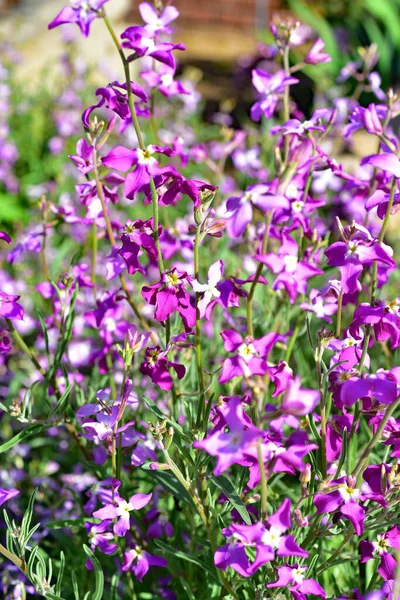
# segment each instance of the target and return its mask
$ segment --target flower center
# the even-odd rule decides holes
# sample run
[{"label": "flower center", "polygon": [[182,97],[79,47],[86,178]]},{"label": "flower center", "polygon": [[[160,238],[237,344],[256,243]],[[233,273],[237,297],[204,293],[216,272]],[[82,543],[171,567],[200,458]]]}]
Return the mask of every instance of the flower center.
[{"label": "flower center", "polygon": [[139,164],[149,165],[157,163],[156,159],[151,155],[155,152],[152,146],[148,146],[144,151],[139,149],[138,150],[138,160]]},{"label": "flower center", "polygon": [[254,344],[250,344],[242,343],[238,349],[238,353],[240,357],[244,359],[247,364],[250,361],[252,357],[256,355],[257,353],[253,345]]},{"label": "flower center", "polygon": [[166,275],[166,285],[171,287],[175,287],[179,284],[180,280],[178,275],[175,273],[168,273],[170,274]]},{"label": "flower center", "polygon": [[279,545],[281,536],[279,531],[272,527],[268,530],[266,530],[262,537],[262,543],[265,545],[272,547],[273,549],[277,549]]},{"label": "flower center", "polygon": [[119,504],[119,505],[117,509],[117,514],[120,516],[126,516],[132,509],[132,505],[124,500]]}]

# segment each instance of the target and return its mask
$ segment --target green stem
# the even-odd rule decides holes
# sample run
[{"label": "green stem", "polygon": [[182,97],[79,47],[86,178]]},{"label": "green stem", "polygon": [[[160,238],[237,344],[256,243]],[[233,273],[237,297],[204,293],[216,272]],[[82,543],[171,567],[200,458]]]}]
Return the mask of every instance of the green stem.
[{"label": "green stem", "polygon": [[327,473],[326,443],[327,436],[326,421],[326,410],[324,389],[322,372],[321,365],[321,356],[316,356],[316,362],[318,385],[320,396],[320,405],[321,427],[321,468],[323,477],[325,478]]},{"label": "green stem", "polygon": [[10,552],[0,543],[0,554],[1,554],[16,566],[27,576],[28,572],[27,567],[25,561],[23,561],[18,557],[12,553]]},{"label": "green stem", "polygon": [[[248,297],[247,302],[247,327],[249,336],[254,337],[253,324],[253,301],[256,288],[258,282],[260,278],[263,268],[263,264],[259,262],[253,281],[250,288]],[[261,250],[261,254],[265,254],[267,249],[270,228],[272,220],[272,211],[267,213],[265,221],[265,229],[262,241]]]},{"label": "green stem", "polygon": [[[390,218],[393,205],[397,181],[394,177],[391,186],[390,196],[387,209],[378,240],[378,244],[381,246],[383,242]],[[375,260],[373,264],[371,284],[370,304],[372,307],[376,299],[378,265],[378,261]],[[360,374],[362,371],[368,349],[372,329],[371,325],[367,325],[366,330],[362,353],[358,369]]]},{"label": "green stem", "polygon": [[92,260],[91,279],[93,287],[94,300],[96,304],[97,299],[96,286],[96,274],[97,254],[98,246],[97,233],[97,229],[96,220],[94,220],[92,227]]},{"label": "green stem", "polygon": [[343,295],[343,290],[341,290],[339,295],[338,302],[337,316],[336,329],[336,338],[340,339],[341,333],[341,319],[342,315]]},{"label": "green stem", "polygon": [[[200,395],[196,422],[198,427],[201,426],[205,412],[205,393],[204,378],[202,364],[201,333],[201,322],[198,304],[200,297],[199,293],[196,292],[196,343],[195,348],[198,379],[198,386]],[[199,257],[200,235],[200,226],[197,226],[195,238],[194,253],[194,276],[197,281],[199,278]]]},{"label": "green stem", "polygon": [[381,421],[379,426],[374,435],[367,445],[362,453],[360,458],[352,474],[353,477],[358,477],[362,470],[365,462],[369,457],[372,450],[379,441],[386,425],[392,415],[400,404],[400,396],[393,404],[389,405],[386,411],[384,416]]},{"label": "green stem", "polygon": [[261,497],[261,520],[266,522],[267,516],[267,481],[263,459],[262,454],[261,442],[259,439],[257,446],[257,454],[260,473]]}]

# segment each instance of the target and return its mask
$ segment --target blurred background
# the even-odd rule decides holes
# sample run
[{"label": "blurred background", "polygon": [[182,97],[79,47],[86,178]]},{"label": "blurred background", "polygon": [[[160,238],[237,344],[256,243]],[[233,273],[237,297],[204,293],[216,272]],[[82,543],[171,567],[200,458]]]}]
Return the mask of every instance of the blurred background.
[{"label": "blurred background", "polygon": [[[298,73],[300,84],[292,87],[292,93],[300,110],[308,118],[321,93],[332,100],[341,94],[335,82],[349,60],[356,64],[365,48],[374,43],[380,57],[375,68],[382,80],[382,89],[398,86],[400,59],[400,0],[174,0],[181,14],[174,28],[174,41],[185,43],[187,51],[178,53],[178,75],[192,81],[198,97],[196,113],[202,121],[238,128],[248,121],[249,109],[255,98],[251,83],[251,70],[260,65],[263,69],[271,58],[268,44],[271,40],[268,28],[271,23],[288,16],[310,26],[323,40],[333,61],[313,67],[306,66]],[[92,25],[90,38],[85,39],[74,25],[47,31],[47,25],[69,0],[0,0],[0,220],[14,224],[27,219],[26,206],[42,193],[42,181],[57,181],[58,189],[68,188],[65,170],[65,156],[73,150],[82,131],[80,109],[91,104],[96,87],[121,77],[120,62],[103,23],[97,19]],[[141,23],[137,0],[111,0],[105,5],[117,32],[121,33],[127,26]],[[356,157],[369,151],[367,142],[356,135],[351,150]],[[359,101],[365,105],[377,99],[371,94],[363,91]],[[345,82],[347,94],[352,94],[358,83],[351,78]],[[189,103],[181,110],[190,110]]]}]

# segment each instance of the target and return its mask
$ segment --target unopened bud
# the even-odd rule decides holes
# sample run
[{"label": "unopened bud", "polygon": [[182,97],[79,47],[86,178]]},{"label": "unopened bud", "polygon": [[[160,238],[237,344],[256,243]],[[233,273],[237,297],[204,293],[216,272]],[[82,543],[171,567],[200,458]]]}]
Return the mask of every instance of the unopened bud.
[{"label": "unopened bud", "polygon": [[164,446],[167,451],[171,445],[173,438],[174,434],[174,430],[172,426],[168,429],[167,435],[164,439]]},{"label": "unopened bud", "polygon": [[299,509],[295,509],[294,511],[294,515],[295,521],[298,526],[303,528],[308,526],[309,524],[308,518],[303,516],[300,510]]}]

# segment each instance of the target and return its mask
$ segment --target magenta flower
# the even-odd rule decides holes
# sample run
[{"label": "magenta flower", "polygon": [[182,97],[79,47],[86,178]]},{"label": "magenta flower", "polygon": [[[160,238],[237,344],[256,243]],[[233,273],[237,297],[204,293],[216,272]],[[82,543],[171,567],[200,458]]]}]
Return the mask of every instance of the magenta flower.
[{"label": "magenta flower", "polygon": [[145,27],[149,32],[158,33],[164,32],[165,33],[170,33],[171,29],[167,26],[179,16],[179,12],[177,8],[171,5],[167,6],[159,13],[150,3],[144,2],[139,5],[139,9],[142,19],[146,23]]},{"label": "magenta flower", "polygon": [[183,378],[186,372],[185,367],[181,364],[168,360],[168,354],[172,347],[170,344],[164,352],[159,346],[147,347],[145,354],[144,362],[140,365],[140,372],[145,375],[148,375],[155,384],[165,391],[168,391],[172,388],[173,380],[169,370],[173,368],[179,380]]},{"label": "magenta flower", "polygon": [[324,302],[324,296],[322,292],[316,289],[312,289],[309,295],[310,303],[304,302],[300,304],[300,308],[312,312],[320,319],[325,320],[331,323],[332,319],[329,317],[337,311],[337,304],[333,302]]},{"label": "magenta flower", "polygon": [[371,238],[370,234],[364,227],[354,224],[352,231],[348,234],[344,232],[345,240],[336,242],[329,246],[325,252],[327,257],[329,266],[336,266],[340,267],[341,279],[344,293],[354,293],[361,290],[361,285],[358,279],[363,270],[364,265],[370,265],[375,261],[386,265],[390,268],[394,268],[396,264],[392,257],[388,253],[391,249],[386,246],[387,250],[375,240]]},{"label": "magenta flower", "polygon": [[158,70],[150,70],[141,72],[140,75],[146,82],[150,88],[157,88],[159,92],[168,98],[175,95],[182,94],[190,94],[191,92],[184,87],[181,82],[174,80],[175,70],[169,66],[161,64]]},{"label": "magenta flower", "polygon": [[161,557],[152,555],[139,546],[136,546],[124,553],[124,564],[122,568],[123,572],[129,570],[133,572],[140,582],[149,570],[150,566],[163,567],[167,567],[167,561]]},{"label": "magenta flower", "polygon": [[71,23],[76,23],[79,27],[86,38],[89,34],[91,22],[99,16],[99,9],[109,0],[71,0],[71,6],[64,7],[53,21],[48,25],[48,29],[54,28],[60,25]]},{"label": "magenta flower", "polygon": [[396,178],[400,178],[400,161],[398,157],[391,153],[381,153],[383,154],[373,155],[366,157],[361,161],[361,165],[368,164],[374,167],[390,173]]},{"label": "magenta flower", "polygon": [[[378,188],[367,200],[365,204],[366,211],[370,211],[377,207],[377,214],[379,218],[383,220],[386,215],[390,197],[390,194]],[[391,214],[394,214],[398,211],[400,202],[400,193],[398,190],[394,195],[392,208],[391,210]]]},{"label": "magenta flower", "polygon": [[8,490],[0,488],[0,506],[6,502],[10,500],[16,496],[20,493],[18,490],[14,489],[10,489]]},{"label": "magenta flower", "polygon": [[385,372],[374,375],[369,375],[361,377],[351,377],[344,382],[341,388],[340,398],[343,405],[348,406],[352,406],[357,400],[365,398],[374,399],[378,402],[385,404],[391,404],[397,399],[397,384],[395,381],[388,379]]},{"label": "magenta flower", "polygon": [[317,514],[323,514],[335,512],[339,510],[342,515],[350,520],[354,527],[356,535],[361,535],[364,530],[364,525],[365,513],[364,509],[360,506],[359,501],[364,499],[360,491],[355,488],[355,479],[349,476],[347,479],[343,478],[337,482],[332,482],[340,484],[340,488],[332,492],[321,494],[317,494],[314,498],[314,503],[317,509]]},{"label": "magenta flower", "polygon": [[69,155],[69,157],[75,164],[80,172],[85,175],[92,171],[94,167],[93,160],[93,154],[94,150],[93,146],[89,144],[85,138],[81,138],[77,143],[76,150],[77,155]]},{"label": "magenta flower", "polygon": [[277,333],[272,332],[258,339],[254,339],[249,336],[243,339],[241,335],[233,330],[225,330],[220,334],[224,341],[224,347],[227,352],[235,353],[235,356],[225,359],[219,381],[222,385],[227,382],[236,377],[244,376],[248,378],[254,375],[264,375],[267,371],[266,357],[280,337]]},{"label": "magenta flower", "polygon": [[372,542],[367,540],[363,540],[360,542],[361,564],[375,558],[379,558],[380,562],[377,570],[381,577],[387,581],[394,579],[396,574],[397,562],[389,552],[389,548],[399,549],[400,543],[400,527],[396,525],[391,529],[386,532],[387,533],[377,535],[376,541]]},{"label": "magenta flower", "polygon": [[[228,528],[222,531],[223,535],[228,538],[228,544],[217,549],[214,556],[215,565],[225,571],[228,565],[244,577],[250,577],[265,563],[275,560],[275,552],[278,557],[293,556],[308,557],[308,553],[296,544],[292,535],[283,535],[291,526],[290,508],[291,504],[290,499],[285,499],[278,510],[268,518],[266,524],[259,522],[253,525],[241,525],[233,524]],[[254,561],[251,563],[245,551],[246,546],[255,548],[256,553]]]},{"label": "magenta flower", "polygon": [[181,43],[175,44],[168,42],[162,42],[158,43],[156,39],[156,32],[146,27],[134,26],[128,28],[120,35],[123,40],[122,47],[133,50],[137,57],[149,56],[173,69],[175,68],[175,62],[171,51],[178,50],[185,50],[185,46]]},{"label": "magenta flower", "polygon": [[[227,409],[223,414],[223,421],[225,427],[219,422],[212,434],[200,441],[194,442],[193,446],[205,451],[212,456],[217,457],[217,463],[214,469],[214,475],[220,475],[225,471],[233,464],[240,464],[244,459],[244,452],[260,438],[263,434],[245,415],[240,397],[232,397],[227,404]],[[229,433],[224,432],[226,427],[229,428]]]},{"label": "magenta flower", "polygon": [[265,185],[260,184],[249,187],[242,196],[236,196],[229,198],[226,205],[227,213],[227,231],[229,236],[233,238],[240,237],[253,219],[254,207],[263,212],[279,209],[288,209],[290,205],[289,199],[282,195],[276,195],[270,192],[270,188]]},{"label": "magenta flower", "polygon": [[292,566],[286,565],[281,567],[277,567],[278,574],[278,578],[274,583],[267,584],[267,588],[274,588],[279,587],[288,588],[295,600],[306,600],[306,596],[309,595],[326,598],[326,593],[320,584],[315,579],[306,579],[305,574],[307,567],[296,564]]},{"label": "magenta flower", "polygon": [[[118,547],[114,540],[114,534],[108,530],[108,529],[112,523],[112,519],[106,519],[99,524],[85,523],[85,528],[88,534],[92,552],[97,548],[106,555],[114,554],[117,550]],[[89,560],[87,566],[91,566]]]},{"label": "magenta flower", "polygon": [[356,308],[352,322],[349,328],[350,333],[357,341],[363,337],[361,326],[368,324],[373,326],[376,339],[381,342],[386,341],[390,339],[392,348],[397,348],[400,344],[400,299],[398,298],[390,302],[377,301],[373,307],[368,303],[362,303]]},{"label": "magenta flower", "polygon": [[8,294],[0,290],[0,316],[9,319],[23,320],[24,316],[24,311],[21,305],[17,301],[19,300],[20,296]]},{"label": "magenta flower", "polygon": [[185,286],[189,281],[187,272],[179,272],[175,267],[172,270],[164,272],[159,282],[150,286],[144,286],[142,289],[142,296],[149,304],[155,306],[155,319],[161,322],[165,322],[175,311],[179,312],[187,328],[193,327],[195,323],[195,312],[194,301],[185,289]]},{"label": "magenta flower", "polygon": [[157,166],[158,162],[153,156],[154,153],[160,153],[167,156],[171,156],[173,152],[171,148],[151,145],[144,151],[140,149],[129,149],[123,146],[117,146],[108,154],[102,158],[102,163],[109,168],[115,169],[122,172],[128,171],[131,167],[136,166],[135,170],[128,173],[125,180],[124,195],[129,199],[134,199],[140,188],[149,183],[151,176],[157,174],[158,170]]},{"label": "magenta flower", "polygon": [[[98,104],[91,106],[85,110],[82,116],[83,123],[88,129],[90,126],[89,117],[94,110],[103,106],[104,105],[109,109],[116,113],[122,120],[127,120],[131,118],[127,92],[127,87],[126,83],[121,84],[117,81],[114,81],[105,88],[98,88],[95,95],[100,97]],[[131,92],[145,103],[148,99],[147,95],[141,87],[135,83],[131,81]]]},{"label": "magenta flower", "polygon": [[289,379],[287,382],[287,386],[283,395],[281,405],[279,409],[282,413],[297,416],[304,416],[312,412],[318,404],[320,397],[319,391],[311,389],[301,389],[300,377],[296,377],[295,379]]},{"label": "magenta flower", "polygon": [[283,70],[279,71],[273,75],[259,69],[252,70],[252,79],[253,85],[260,94],[262,98],[254,104],[251,109],[251,118],[255,121],[259,121],[262,115],[269,119],[273,114],[277,105],[279,98],[283,93],[286,86],[298,83],[298,78],[287,76]]},{"label": "magenta flower", "polygon": [[307,64],[314,65],[322,63],[330,62],[332,60],[329,54],[322,52],[325,46],[325,42],[320,38],[318,38],[312,47],[304,58],[304,62]]},{"label": "magenta flower", "polygon": [[[102,520],[117,519],[117,521],[114,525],[113,530],[117,536],[122,537],[126,534],[130,527],[130,512],[134,510],[139,510],[145,506],[151,501],[152,493],[148,494],[138,493],[131,496],[128,502],[115,493],[113,502],[106,504],[103,508],[96,510],[93,514],[93,516]],[[115,487],[117,491],[119,486]]]}]

